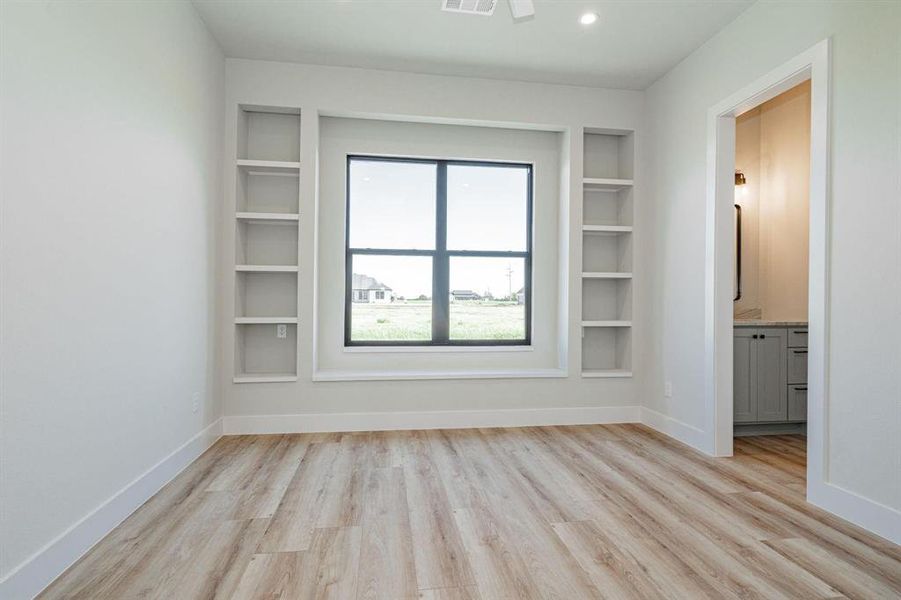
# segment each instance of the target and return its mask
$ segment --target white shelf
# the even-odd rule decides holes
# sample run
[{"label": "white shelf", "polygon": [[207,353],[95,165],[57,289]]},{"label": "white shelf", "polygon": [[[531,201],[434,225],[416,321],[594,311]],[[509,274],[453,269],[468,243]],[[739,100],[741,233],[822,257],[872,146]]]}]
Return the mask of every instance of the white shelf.
[{"label": "white shelf", "polygon": [[603,178],[583,178],[583,187],[588,190],[617,191],[634,186],[633,185],[633,180],[631,179]]},{"label": "white shelf", "polygon": [[582,279],[631,279],[633,275],[631,272],[582,272]]},{"label": "white shelf", "polygon": [[581,376],[584,378],[627,378],[632,377],[632,371],[624,369],[593,369],[591,370],[586,370],[582,371]]},{"label": "white shelf", "polygon": [[236,212],[236,218],[240,221],[260,221],[264,222],[277,221],[283,221],[290,222],[299,220],[299,214],[293,213],[275,213],[253,212]]},{"label": "white shelf", "polygon": [[238,167],[253,168],[269,168],[292,169],[300,169],[300,162],[290,161],[259,160],[249,159],[237,159],[236,162]]},{"label": "white shelf", "polygon": [[235,270],[239,272],[298,272],[299,269],[297,265],[236,265]]},{"label": "white shelf", "polygon": [[244,170],[249,174],[263,176],[280,176],[299,177],[300,163],[291,161],[256,160],[248,159],[237,159],[236,164],[238,168]]},{"label": "white shelf", "polygon": [[298,321],[298,317],[235,317],[235,324],[296,324]]},{"label": "white shelf", "polygon": [[592,320],[590,321],[586,320],[581,323],[582,327],[632,327],[632,321],[628,320]]},{"label": "white shelf", "polygon": [[583,225],[582,229],[584,233],[589,234],[611,235],[615,235],[632,233],[634,227],[627,225]]},{"label": "white shelf", "polygon": [[297,381],[297,376],[293,374],[243,374],[233,377],[233,383],[272,383],[293,382]]}]

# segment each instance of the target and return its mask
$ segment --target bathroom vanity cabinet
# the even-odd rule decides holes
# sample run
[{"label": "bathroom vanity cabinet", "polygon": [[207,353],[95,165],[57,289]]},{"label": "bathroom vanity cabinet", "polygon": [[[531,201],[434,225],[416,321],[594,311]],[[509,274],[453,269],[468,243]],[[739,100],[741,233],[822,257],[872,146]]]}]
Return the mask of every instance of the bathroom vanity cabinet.
[{"label": "bathroom vanity cabinet", "polygon": [[740,325],[736,323],[734,331],[733,377],[734,395],[734,423],[742,424],[805,423],[807,418],[807,327],[796,324],[756,326],[758,324]]}]

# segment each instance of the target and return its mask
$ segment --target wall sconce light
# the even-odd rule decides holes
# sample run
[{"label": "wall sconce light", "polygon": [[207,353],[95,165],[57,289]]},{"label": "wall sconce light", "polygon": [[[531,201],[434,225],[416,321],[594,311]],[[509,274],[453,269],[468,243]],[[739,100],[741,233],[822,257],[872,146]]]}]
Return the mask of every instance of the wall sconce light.
[{"label": "wall sconce light", "polygon": [[735,174],[735,185],[738,186],[745,185],[746,183],[746,178],[744,174],[740,171],[736,171]]}]

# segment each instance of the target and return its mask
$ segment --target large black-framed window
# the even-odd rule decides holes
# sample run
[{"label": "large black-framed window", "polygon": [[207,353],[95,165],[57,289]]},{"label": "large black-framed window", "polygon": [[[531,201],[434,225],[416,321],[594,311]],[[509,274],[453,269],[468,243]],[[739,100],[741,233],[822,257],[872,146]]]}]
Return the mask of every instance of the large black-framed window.
[{"label": "large black-framed window", "polygon": [[496,346],[531,345],[533,166],[525,163],[407,158],[348,154],[346,167],[345,296],[345,346]]}]

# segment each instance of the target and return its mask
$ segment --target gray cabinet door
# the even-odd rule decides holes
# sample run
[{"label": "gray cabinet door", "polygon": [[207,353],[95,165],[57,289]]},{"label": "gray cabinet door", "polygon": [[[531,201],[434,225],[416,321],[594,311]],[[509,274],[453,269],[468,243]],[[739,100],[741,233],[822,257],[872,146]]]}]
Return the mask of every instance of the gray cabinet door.
[{"label": "gray cabinet door", "polygon": [[757,421],[766,422],[785,421],[787,417],[787,376],[786,372],[787,358],[787,329],[764,328],[757,330],[758,337],[756,341],[757,367]]},{"label": "gray cabinet door", "polygon": [[757,380],[756,376],[757,364],[756,339],[751,336],[756,335],[756,329],[748,328],[734,328],[733,371],[733,392],[734,422],[753,422],[757,420],[757,405],[756,401],[757,389]]},{"label": "gray cabinet door", "polygon": [[794,422],[807,421],[807,385],[790,385],[788,392],[788,420]]}]

